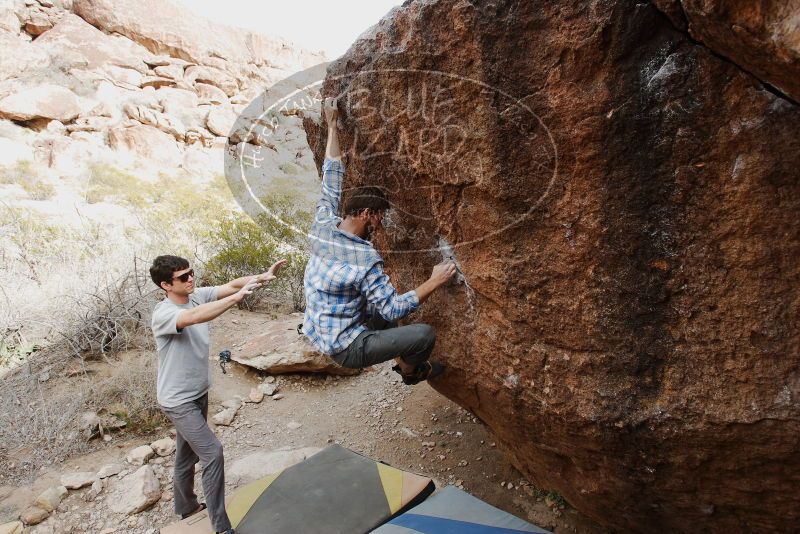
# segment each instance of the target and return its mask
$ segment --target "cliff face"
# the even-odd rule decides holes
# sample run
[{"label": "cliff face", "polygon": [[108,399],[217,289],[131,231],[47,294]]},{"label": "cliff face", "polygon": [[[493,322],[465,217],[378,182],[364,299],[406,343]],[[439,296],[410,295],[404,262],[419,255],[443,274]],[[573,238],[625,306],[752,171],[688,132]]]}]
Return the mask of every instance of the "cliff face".
[{"label": "cliff face", "polygon": [[[450,247],[463,273],[462,282],[435,294],[413,320],[432,323],[438,335],[435,357],[450,367],[434,387],[478,415],[492,429],[533,482],[560,491],[573,506],[601,522],[624,531],[748,532],[791,531],[800,519],[796,490],[800,483],[800,216],[799,106],[733,61],[685,35],[677,10],[668,17],[651,4],[614,0],[597,3],[430,0],[410,3],[392,13],[329,68],[322,95],[340,94],[342,145],[347,152],[348,186],[370,183],[385,186],[395,207],[394,224],[377,241],[400,291],[419,284]],[[324,147],[324,131],[307,119],[309,141],[320,165]]]},{"label": "cliff face", "polygon": [[[91,164],[110,164],[143,175],[187,175],[207,179],[223,174],[223,150],[238,114],[266,88],[296,71],[324,61],[324,56],[301,49],[287,41],[219,24],[195,15],[187,6],[162,0],[0,0],[0,165],[14,165],[17,161],[34,162],[54,177],[75,176],[81,179]],[[281,154],[270,161],[270,171],[287,161],[295,162],[295,156],[306,144],[281,139]],[[296,122],[293,130],[299,130],[299,118],[287,117],[285,122]]]}]

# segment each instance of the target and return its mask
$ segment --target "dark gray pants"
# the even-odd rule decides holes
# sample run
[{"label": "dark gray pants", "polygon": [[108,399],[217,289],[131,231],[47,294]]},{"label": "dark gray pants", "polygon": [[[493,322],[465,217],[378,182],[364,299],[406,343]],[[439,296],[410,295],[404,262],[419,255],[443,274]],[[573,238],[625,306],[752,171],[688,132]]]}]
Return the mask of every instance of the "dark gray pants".
[{"label": "dark gray pants", "polygon": [[405,362],[412,365],[416,365],[428,359],[434,347],[435,341],[435,333],[432,327],[426,324],[415,324],[398,327],[396,322],[387,321],[378,315],[374,315],[366,323],[367,330],[361,333],[345,350],[333,355],[333,359],[343,367],[354,368],[362,368],[390,360],[399,356]]},{"label": "dark gray pants", "polygon": [[207,424],[208,393],[201,397],[173,408],[160,407],[176,428],[176,453],[173,484],[175,513],[179,515],[190,513],[200,507],[194,489],[195,464],[200,461],[203,469],[202,482],[207,507],[212,526],[216,532],[222,532],[231,528],[231,524],[225,510],[224,495],[225,489],[223,447],[214,433]]}]

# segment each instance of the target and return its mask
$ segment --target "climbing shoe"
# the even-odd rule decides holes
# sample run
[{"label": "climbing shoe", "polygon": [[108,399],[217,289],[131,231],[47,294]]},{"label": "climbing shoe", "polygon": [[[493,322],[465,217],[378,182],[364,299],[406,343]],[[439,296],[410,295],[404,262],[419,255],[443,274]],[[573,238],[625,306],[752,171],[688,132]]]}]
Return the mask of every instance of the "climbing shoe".
[{"label": "climbing shoe", "polygon": [[430,379],[440,375],[444,371],[445,365],[435,362],[426,361],[417,365],[412,373],[406,374],[402,373],[399,365],[393,366],[392,369],[400,375],[404,384],[409,385],[415,385],[422,381]]}]

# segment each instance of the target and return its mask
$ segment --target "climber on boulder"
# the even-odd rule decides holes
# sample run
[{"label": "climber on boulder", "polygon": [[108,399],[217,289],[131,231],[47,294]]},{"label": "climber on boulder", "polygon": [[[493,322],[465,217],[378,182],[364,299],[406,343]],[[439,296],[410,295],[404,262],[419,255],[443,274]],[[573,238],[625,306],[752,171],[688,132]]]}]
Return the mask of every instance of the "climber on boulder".
[{"label": "climber on boulder", "polygon": [[383,218],[391,207],[382,190],[370,185],[350,191],[342,209],[343,219],[338,214],[345,168],[341,158],[337,128],[338,107],[334,98],[326,98],[323,103],[324,116],[328,126],[328,134],[325,158],[322,170],[322,196],[317,206],[310,233],[311,255],[305,271],[304,284],[306,307],[302,330],[314,345],[344,367],[362,368],[395,358],[397,365],[392,368],[400,374],[404,383],[410,385],[435,377],[442,373],[444,366],[428,360],[435,344],[435,331],[426,323],[397,326],[397,321],[415,311],[434,291],[448,282],[457,271],[453,262],[444,262],[435,266],[429,279],[414,290],[398,295],[383,269],[383,260],[370,241],[375,230],[381,227]]}]

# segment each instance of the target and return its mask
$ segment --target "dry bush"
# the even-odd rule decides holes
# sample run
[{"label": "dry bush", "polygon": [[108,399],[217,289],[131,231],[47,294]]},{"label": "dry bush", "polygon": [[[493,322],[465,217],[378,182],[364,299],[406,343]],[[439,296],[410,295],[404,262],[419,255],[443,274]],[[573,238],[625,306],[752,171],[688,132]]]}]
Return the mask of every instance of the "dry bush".
[{"label": "dry bush", "polygon": [[[156,383],[156,360],[151,333],[149,329],[150,311],[155,303],[157,292],[138,262],[132,271],[65,307],[59,323],[48,336],[49,342],[33,353],[20,365],[6,374],[0,381],[0,402],[6,408],[0,412],[0,480],[9,477],[32,476],[40,467],[84,451],[90,446],[81,430],[81,415],[87,411],[114,414],[126,421],[132,431],[147,431],[162,422],[155,395]],[[87,367],[87,360],[101,355],[108,364],[103,372],[94,372]],[[123,351],[134,349],[134,354],[121,354],[122,360],[113,356]]]},{"label": "dry bush", "polygon": [[264,308],[266,304],[274,308],[286,308],[291,311],[302,311],[305,307],[303,282],[304,272],[309,256],[309,247],[304,231],[311,226],[312,214],[305,210],[296,195],[276,195],[260,199],[270,212],[259,215],[254,219],[237,211],[231,212],[220,218],[210,231],[206,249],[213,254],[205,263],[204,274],[208,283],[215,285],[223,284],[238,277],[259,274],[265,271],[276,261],[281,258],[289,260],[276,279],[263,291],[257,291],[243,300],[239,307],[249,310]]},{"label": "dry bush", "polygon": [[156,385],[158,361],[156,352],[146,351],[130,351],[120,355],[112,364],[108,378],[93,380],[88,405],[95,412],[112,414],[126,422],[128,431],[141,432],[148,432],[168,422],[157,404]]},{"label": "dry bush", "polygon": [[83,372],[73,369],[68,372],[69,362],[57,359],[46,365],[47,358],[33,358],[16,373],[0,382],[0,399],[7,408],[0,412],[0,482],[6,483],[12,480],[34,476],[42,466],[61,461],[75,454],[85,452],[91,448],[92,444],[81,426],[83,413],[112,414],[127,423],[127,432],[148,432],[167,422],[157,406],[156,393],[157,359],[155,353],[147,351],[131,351],[109,361],[109,365],[99,372],[84,368]]},{"label": "dry bush", "polygon": [[152,308],[157,301],[158,290],[151,282],[143,262],[135,259],[133,272],[94,290],[89,289],[82,299],[74,299],[73,306],[66,307],[66,312],[61,318],[61,323],[56,332],[57,336],[53,342],[69,355],[84,357],[94,355],[112,353],[133,348],[152,348],[152,337],[149,327],[149,318]]},{"label": "dry bush", "polygon": [[86,377],[78,378],[70,382],[68,387],[58,387],[40,380],[52,370],[42,369],[37,365],[25,365],[22,371],[0,382],[0,401],[5,405],[0,414],[0,480],[5,484],[13,478],[34,476],[39,468],[86,449],[88,444],[81,438],[77,428],[77,419],[84,408],[86,398],[85,387]]}]

